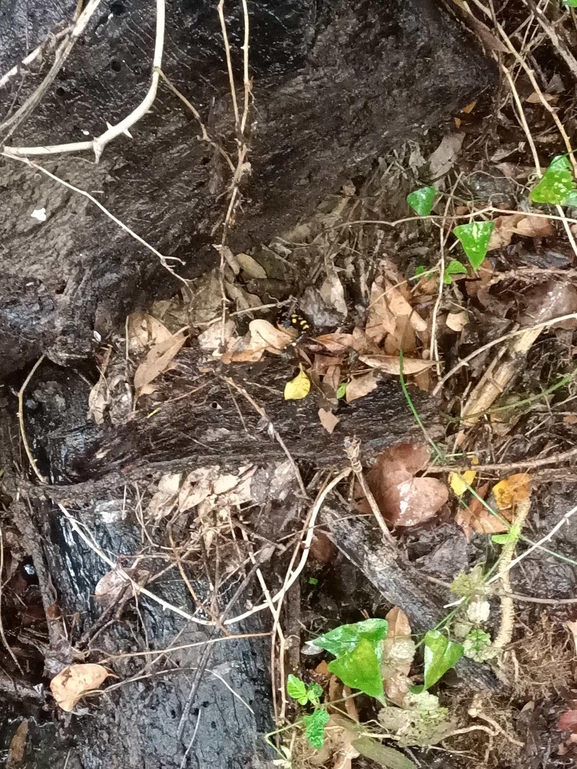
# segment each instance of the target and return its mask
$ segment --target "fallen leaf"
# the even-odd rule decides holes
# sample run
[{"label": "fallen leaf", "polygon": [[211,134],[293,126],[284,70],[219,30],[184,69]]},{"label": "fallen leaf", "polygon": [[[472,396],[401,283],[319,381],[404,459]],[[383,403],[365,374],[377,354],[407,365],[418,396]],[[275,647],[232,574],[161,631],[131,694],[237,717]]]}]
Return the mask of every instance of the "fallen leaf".
[{"label": "fallen leaf", "polygon": [[531,487],[531,475],[524,473],[512,475],[496,484],[492,490],[498,509],[500,513],[510,509],[519,503],[528,499],[530,495]]},{"label": "fallen leaf", "polygon": [[127,334],[129,350],[133,354],[138,353],[147,348],[153,345],[161,343],[171,338],[172,334],[164,324],[148,313],[142,312],[135,312],[128,316],[127,323]]},{"label": "fallen leaf", "polygon": [[[133,589],[130,582],[125,579],[118,571],[109,571],[99,581],[96,586],[94,592],[94,597],[98,604],[104,608],[107,608],[115,603],[127,587]],[[144,585],[150,575],[150,571],[143,569],[133,569],[125,569],[124,572],[140,585]]]},{"label": "fallen leaf", "polygon": [[[319,563],[330,563],[336,558],[338,551],[336,547],[326,534],[319,530],[317,530],[313,536],[310,551],[311,556]],[[328,673],[328,666],[327,668],[327,675]]]},{"label": "fallen leaf", "polygon": [[465,137],[465,133],[453,133],[445,136],[438,147],[432,154],[429,159],[429,168],[432,180],[435,180],[446,174],[453,166],[461,149]]},{"label": "fallen leaf", "polygon": [[310,391],[311,387],[311,381],[305,372],[302,369],[297,376],[292,380],[286,383],[284,390],[284,400],[300,400],[306,398]]},{"label": "fallen leaf", "polygon": [[342,284],[334,267],[327,270],[327,276],[320,288],[320,294],[325,303],[336,310],[340,314],[345,318],[348,314],[348,309]]},{"label": "fallen leaf", "polygon": [[[489,490],[490,484],[486,483],[477,490],[477,496],[470,501],[467,508],[460,508],[455,518],[456,524],[460,526],[468,540],[472,531],[473,532],[484,534],[490,534],[506,532],[510,528],[500,518],[490,512],[477,497],[478,495],[483,501]],[[503,517],[507,518],[506,514]]]},{"label": "fallen leaf", "polygon": [[530,104],[542,104],[542,100],[541,95],[549,104],[557,102],[560,95],[556,94],[544,94],[540,95],[535,91],[525,98],[525,101]]},{"label": "fallen leaf", "polygon": [[386,300],[386,289],[384,286],[385,279],[380,275],[373,283],[371,287],[370,294],[365,331],[366,335],[378,345],[384,339],[387,334],[394,334],[396,326],[396,318],[390,309]]},{"label": "fallen leaf", "polygon": [[463,329],[469,322],[467,311],[463,310],[463,311],[456,313],[449,313],[446,318],[446,324],[448,328],[455,332],[460,333]]},{"label": "fallen leaf", "polygon": [[347,348],[352,350],[354,342],[353,334],[335,332],[316,337],[314,341],[323,346],[330,352],[337,354],[341,354],[345,352]]},{"label": "fallen leaf", "polygon": [[[369,366],[389,374],[396,375],[401,375],[400,359],[396,356],[384,355],[360,355],[359,360]],[[404,357],[403,362],[403,375],[417,374],[429,368],[433,365],[431,362],[417,359]]]},{"label": "fallen leaf", "polygon": [[229,342],[235,336],[236,327],[233,320],[229,320],[225,323],[223,328],[222,320],[220,320],[210,326],[198,336],[198,342],[201,349],[205,351],[215,351],[228,346]]},{"label": "fallen leaf", "polygon": [[431,477],[415,477],[415,474],[426,467],[430,456],[428,448],[421,444],[399,444],[383,451],[367,475],[367,481],[372,492],[383,515],[394,526],[413,526],[434,516],[448,500],[448,488],[440,481]]},{"label": "fallen leaf", "polygon": [[265,270],[258,261],[248,254],[242,253],[236,254],[236,259],[242,270],[250,277],[256,279],[265,279],[268,277]]},{"label": "fallen leaf", "polygon": [[515,228],[515,232],[521,236],[530,237],[550,237],[554,235],[555,231],[551,222],[548,218],[533,216],[526,216],[519,221]]},{"label": "fallen leaf", "polygon": [[138,367],[135,373],[134,380],[134,388],[137,393],[141,393],[143,389],[156,379],[160,374],[164,373],[171,368],[174,359],[187,339],[185,328],[168,338],[152,346],[149,351],[144,360]]},{"label": "fallen leaf", "polygon": [[563,419],[563,423],[566,424],[570,424],[572,425],[577,424],[577,414],[567,414]]},{"label": "fallen leaf", "polygon": [[88,663],[71,665],[65,668],[53,678],[50,684],[50,688],[57,703],[64,711],[71,712],[77,703],[85,694],[98,688],[106,678],[112,675],[104,666],[96,664]]},{"label": "fallen leaf", "polygon": [[350,403],[370,393],[378,387],[378,383],[374,372],[369,372],[369,373],[352,379],[346,386],[345,397],[346,402]]},{"label": "fallen leaf", "polygon": [[449,484],[453,492],[459,497],[463,496],[468,489],[472,484],[476,476],[476,471],[472,470],[465,471],[461,474],[454,472],[449,473]]},{"label": "fallen leaf", "polygon": [[148,505],[148,511],[153,519],[157,521],[169,515],[173,510],[178,499],[180,485],[182,473],[170,473],[163,475],[158,484],[158,489],[152,497]]},{"label": "fallen leaf", "polygon": [[573,642],[577,652],[577,621],[566,620],[567,627],[572,634]]},{"label": "fallen leaf", "polygon": [[332,434],[336,426],[340,420],[330,411],[320,408],[318,412],[319,419],[322,425],[326,431],[330,434]]},{"label": "fallen leaf", "polygon": [[559,730],[564,731],[568,731],[577,732],[577,710],[568,710],[561,715],[558,721],[557,726]]},{"label": "fallen leaf", "polygon": [[29,722],[26,717],[19,724],[10,742],[5,769],[24,769],[24,763],[26,745],[29,728]]},{"label": "fallen leaf", "polygon": [[296,339],[296,329],[294,334],[286,330],[279,329],[266,320],[261,319],[257,319],[250,322],[249,327],[252,342],[255,346],[260,345],[263,349],[275,354],[279,354],[289,346]]},{"label": "fallen leaf", "polygon": [[104,420],[104,414],[111,402],[111,397],[108,382],[106,378],[106,373],[113,348],[109,347],[102,365],[98,382],[94,386],[91,390],[89,396],[89,408],[87,418],[93,418],[96,424],[103,424]]},{"label": "fallen leaf", "polygon": [[409,683],[408,676],[410,672],[416,649],[415,644],[411,637],[411,627],[407,616],[399,607],[395,607],[387,613],[385,618],[388,623],[388,631],[387,636],[382,645],[382,654],[381,671],[384,683],[385,692],[388,698],[400,706],[409,690]]}]

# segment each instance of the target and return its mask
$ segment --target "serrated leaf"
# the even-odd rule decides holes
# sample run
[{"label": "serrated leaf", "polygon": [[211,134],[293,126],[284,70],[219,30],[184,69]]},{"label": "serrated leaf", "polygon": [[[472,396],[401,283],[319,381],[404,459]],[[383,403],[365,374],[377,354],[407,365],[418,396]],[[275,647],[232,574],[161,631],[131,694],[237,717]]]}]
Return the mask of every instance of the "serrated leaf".
[{"label": "serrated leaf", "polygon": [[451,642],[442,632],[435,630],[427,632],[424,639],[424,690],[429,689],[433,685],[449,670],[454,667],[463,654],[464,650],[462,645],[457,643]]},{"label": "serrated leaf", "polygon": [[495,656],[495,651],[492,646],[491,638],[489,634],[479,628],[475,628],[468,633],[463,643],[464,652],[465,656],[478,662],[483,662]]},{"label": "serrated leaf", "polygon": [[530,197],[532,202],[546,204],[557,205],[564,204],[569,195],[575,191],[575,184],[571,164],[566,155],[560,155],[553,159],[539,183],[531,192]]},{"label": "serrated leaf", "polygon": [[304,399],[309,394],[311,387],[311,381],[305,372],[301,370],[297,376],[292,380],[286,383],[284,391],[284,400],[297,400]]},{"label": "serrated leaf", "polygon": [[317,638],[313,641],[314,645],[327,651],[336,656],[353,651],[361,640],[365,639],[375,646],[386,637],[388,630],[388,621],[378,618],[371,618],[352,624],[342,625]]},{"label": "serrated leaf", "polygon": [[366,638],[361,638],[354,650],[339,656],[328,665],[329,671],[335,675],[348,687],[360,690],[370,696],[378,698],[384,696],[383,683],[380,671],[380,662],[374,644]]},{"label": "serrated leaf", "polygon": [[431,212],[436,192],[435,186],[427,186],[418,189],[410,193],[407,197],[407,201],[410,207],[420,216],[428,216]]},{"label": "serrated leaf", "polygon": [[308,741],[312,748],[319,750],[323,747],[325,735],[325,726],[330,718],[326,710],[322,709],[317,709],[309,716],[304,716],[303,721],[305,725],[305,734]]},{"label": "serrated leaf", "polygon": [[308,703],[308,693],[306,685],[302,680],[290,673],[287,678],[287,686],[286,684],[287,692],[290,697],[298,701],[302,706]]},{"label": "serrated leaf", "polygon": [[444,270],[443,277],[443,281],[446,285],[450,285],[452,282],[452,275],[467,274],[467,268],[460,261],[456,260],[451,260]]},{"label": "serrated leaf", "polygon": [[310,701],[316,699],[318,700],[323,694],[323,689],[321,685],[317,683],[313,683],[309,685],[307,693]]},{"label": "serrated leaf", "polygon": [[492,231],[494,230],[495,223],[491,221],[480,221],[456,226],[453,231],[460,242],[471,264],[476,271],[479,268],[486,256]]}]

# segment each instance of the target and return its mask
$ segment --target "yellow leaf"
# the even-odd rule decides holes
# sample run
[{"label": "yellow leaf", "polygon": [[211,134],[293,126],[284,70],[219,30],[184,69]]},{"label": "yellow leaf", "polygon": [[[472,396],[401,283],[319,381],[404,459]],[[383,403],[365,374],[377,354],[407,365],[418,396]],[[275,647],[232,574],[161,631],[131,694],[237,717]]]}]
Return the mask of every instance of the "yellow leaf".
[{"label": "yellow leaf", "polygon": [[527,500],[530,494],[531,475],[524,473],[512,475],[496,484],[492,490],[499,511],[505,510],[522,501]]},{"label": "yellow leaf", "polygon": [[460,474],[452,471],[449,475],[449,483],[452,490],[459,497],[465,493],[472,484],[476,476],[476,471],[472,470],[468,470]]},{"label": "yellow leaf", "polygon": [[297,376],[292,380],[286,383],[284,391],[284,400],[297,400],[305,398],[309,394],[311,387],[311,383],[309,378],[305,372],[301,370]]}]

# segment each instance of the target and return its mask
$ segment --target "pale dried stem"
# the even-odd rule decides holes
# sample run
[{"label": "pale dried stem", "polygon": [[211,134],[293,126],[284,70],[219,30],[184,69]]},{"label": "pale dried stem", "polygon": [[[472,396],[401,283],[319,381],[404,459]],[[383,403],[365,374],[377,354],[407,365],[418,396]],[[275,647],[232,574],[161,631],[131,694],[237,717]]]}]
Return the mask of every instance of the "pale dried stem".
[{"label": "pale dried stem", "polygon": [[[100,136],[89,141],[49,146],[23,147],[4,147],[4,153],[9,156],[22,158],[31,155],[49,155],[90,150],[94,151],[96,160],[98,161],[106,145],[121,134],[128,134],[128,130],[134,125],[148,112],[155,100],[158,86],[163,54],[165,31],[165,17],[166,11],[165,0],[156,0],[156,29],[151,81],[148,91],[141,103],[125,118],[116,125],[109,128]],[[98,4],[101,0],[92,0],[92,4]]]},{"label": "pale dried stem", "polygon": [[395,541],[391,534],[380,510],[375,498],[364,477],[363,469],[360,460],[360,440],[356,439],[345,439],[345,450],[353,471],[375,518],[385,539],[391,544],[396,547]]},{"label": "pale dried stem", "polygon": [[22,668],[17,659],[6,638],[2,620],[1,612],[2,590],[3,585],[2,578],[4,567],[4,555],[3,532],[1,527],[0,530],[0,637],[5,648],[22,675],[23,673]]},{"label": "pale dried stem", "polygon": [[22,443],[30,464],[34,472],[40,483],[44,485],[48,484],[48,480],[39,471],[34,457],[29,446],[25,431],[23,407],[24,407],[24,395],[27,387],[35,373],[45,358],[44,353],[34,365],[27,376],[18,392],[18,419]]}]

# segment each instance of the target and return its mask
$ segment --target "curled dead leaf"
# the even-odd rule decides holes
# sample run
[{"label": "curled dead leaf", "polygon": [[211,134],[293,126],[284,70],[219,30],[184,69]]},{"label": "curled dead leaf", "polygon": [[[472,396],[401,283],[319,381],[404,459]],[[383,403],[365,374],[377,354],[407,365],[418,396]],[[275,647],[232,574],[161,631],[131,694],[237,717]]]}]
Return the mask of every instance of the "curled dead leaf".
[{"label": "curled dead leaf", "polygon": [[98,688],[106,678],[112,675],[106,668],[101,665],[90,663],[67,666],[51,680],[50,688],[57,703],[64,711],[71,712],[82,697],[89,692]]},{"label": "curled dead leaf", "polygon": [[429,459],[429,449],[421,444],[399,444],[382,452],[367,476],[367,481],[381,511],[389,523],[396,526],[413,526],[433,517],[448,500],[449,493],[447,488],[441,481],[431,477],[415,477],[416,473],[424,469]]},{"label": "curled dead leaf", "polygon": [[266,320],[261,319],[257,319],[250,322],[249,329],[251,336],[251,342],[256,347],[260,345],[262,349],[275,354],[279,354],[289,346],[296,337],[296,330],[289,329],[283,330],[279,329]]},{"label": "curled dead leaf", "polygon": [[127,335],[129,350],[131,353],[136,354],[153,345],[162,343],[171,338],[172,334],[166,325],[150,314],[143,312],[135,312],[128,316],[127,323]]},{"label": "curled dead leaf", "polygon": [[377,388],[378,384],[374,371],[369,373],[352,379],[347,385],[345,393],[345,399],[348,404],[368,394]]},{"label": "curled dead leaf", "polygon": [[146,356],[144,360],[138,367],[135,373],[134,380],[134,387],[137,393],[141,393],[149,385],[161,374],[167,371],[172,367],[172,363],[174,359],[187,339],[187,329],[183,329],[168,338],[152,346]]}]

